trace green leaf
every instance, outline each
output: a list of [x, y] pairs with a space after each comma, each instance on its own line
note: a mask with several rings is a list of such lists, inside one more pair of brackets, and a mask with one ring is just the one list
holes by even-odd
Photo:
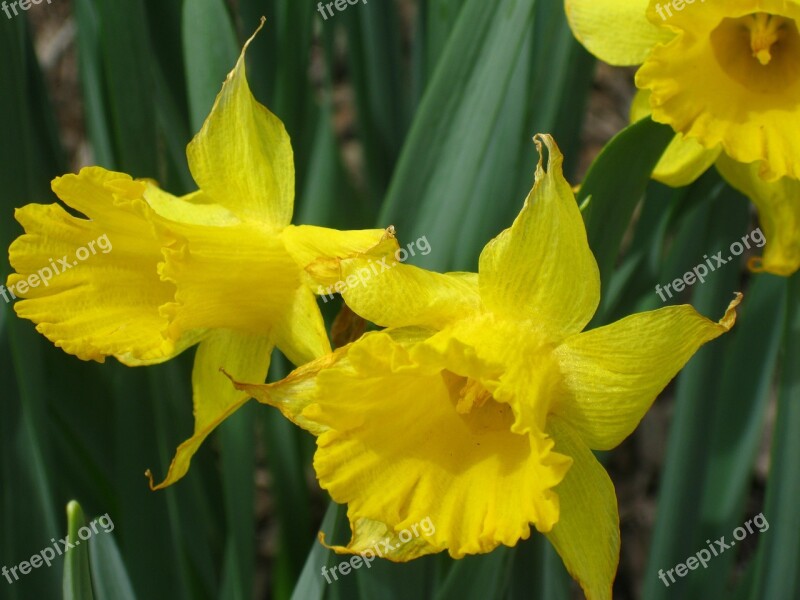
[[105, 84], [103, 73], [103, 57], [100, 47], [99, 16], [93, 0], [75, 0], [74, 9], [78, 32], [77, 39], [79, 75], [84, 102], [84, 114], [88, 138], [91, 145], [94, 163], [109, 169], [116, 168], [117, 161], [114, 154], [106, 96], [104, 92]]
[[[329, 585], [322, 575], [323, 567], [330, 567], [335, 561], [336, 555], [319, 543], [315, 543], [310, 552], [292, 595], [291, 600], [319, 600], [323, 598]], [[327, 541], [337, 538], [347, 529], [344, 507], [330, 501], [320, 529], [325, 532]]]
[[118, 548], [110, 531], [103, 532], [90, 538], [89, 547], [92, 583], [98, 600], [137, 600], [132, 585]]
[[118, 168], [136, 177], [150, 177], [163, 178], [159, 160], [155, 103], [155, 90], [152, 76], [153, 64], [144, 6], [140, 2], [120, 3], [114, 0], [96, 0], [98, 18], [99, 47], [103, 62], [103, 74], [108, 97], [110, 124], [105, 125], [113, 131], [112, 140]]
[[[701, 508], [700, 527], [692, 533], [696, 547], [701, 549], [706, 539], [718, 539], [723, 533], [732, 531], [753, 515], [744, 513], [751, 493], [753, 468], [762, 439], [764, 423], [772, 389], [773, 377], [777, 363], [786, 309], [786, 279], [765, 274], [757, 276], [746, 291], [735, 328], [728, 334], [731, 338], [719, 384], [708, 393], [715, 397], [715, 411], [708, 425], [709, 458]], [[729, 580], [736, 556], [733, 552], [726, 552], [715, 558], [702, 575], [689, 580], [687, 598], [703, 599], [719, 594], [725, 581]]]
[[[521, 143], [530, 135], [517, 130], [514, 141], [492, 136], [498, 129], [505, 105], [512, 102], [507, 95], [515, 72], [527, 73], [527, 57], [522, 53], [534, 15], [535, 3], [506, 0], [490, 3], [480, 0], [469, 0], [461, 10], [446, 47], [422, 99], [402, 151], [379, 221], [379, 226], [396, 225], [401, 240], [411, 241], [424, 235], [439, 244], [426, 258], [428, 267], [449, 268], [461, 261], [476, 262], [479, 246], [509, 224], [508, 214], [521, 207], [524, 196], [517, 197], [512, 193], [495, 195], [492, 185], [495, 177], [509, 168], [492, 153], [513, 143], [515, 161]], [[489, 206], [493, 207], [486, 219], [473, 219], [478, 232], [467, 231], [471, 238], [482, 241], [462, 245], [464, 216], [473, 205], [480, 211]], [[525, 102], [525, 97], [517, 99], [519, 106]]]
[[194, 0], [183, 3], [182, 19], [184, 58], [186, 70], [191, 127], [194, 132], [199, 131], [210, 112], [227, 74], [234, 68], [239, 52], [239, 45], [225, 3], [221, 0]]
[[469, 556], [455, 562], [443, 583], [435, 595], [435, 600], [457, 600], [463, 598], [500, 599], [505, 588], [505, 581], [510, 562], [513, 558], [514, 553], [510, 548], [501, 547], [485, 556]]
[[89, 544], [81, 544], [82, 538], [79, 537], [79, 530], [85, 526], [85, 519], [80, 505], [75, 501], [71, 501], [67, 506], [68, 530], [69, 543], [75, 546], [66, 550], [64, 568], [63, 593], [64, 600], [93, 600], [92, 584], [89, 569]]
[[253, 426], [259, 407], [251, 402], [240, 409], [219, 426], [218, 436], [221, 443], [223, 496], [225, 503], [225, 512], [228, 534], [222, 580], [222, 595], [226, 598], [244, 600], [249, 600], [253, 595], [252, 585], [255, 569], [255, 519], [254, 515], [255, 493], [255, 482], [253, 474], [255, 467], [255, 435]]
[[379, 201], [385, 194], [408, 127], [408, 86], [404, 84], [404, 75], [401, 48], [398, 32], [401, 28], [396, 4], [387, 2], [380, 2], [364, 5], [357, 5], [342, 15], [348, 31], [349, 63], [352, 70], [359, 128], [359, 137], [363, 145], [366, 174], [370, 185], [370, 196]]
[[[642, 198], [653, 169], [667, 146], [674, 136], [674, 132], [667, 126], [655, 123], [649, 119], [644, 119], [630, 126], [614, 137], [595, 160], [589, 170], [577, 196], [579, 204], [591, 197], [588, 206], [583, 213], [590, 246], [599, 265], [603, 294], [608, 287], [611, 279], [610, 275], [617, 258], [621, 242], [628, 227], [635, 208]], [[599, 311], [592, 323], [602, 322], [602, 311]]]
[[[48, 406], [48, 381], [52, 374], [46, 363], [46, 346], [30, 324], [21, 322], [14, 314], [11, 305], [0, 297], [0, 408], [0, 558], [11, 567], [28, 558], [63, 528], [63, 514], [56, 501], [60, 490], [52, 464], [53, 455]], [[0, 17], [0, 55], [4, 59], [0, 71], [0, 186], [0, 211], [0, 241], [5, 249], [21, 229], [13, 218], [13, 209], [32, 201], [47, 202], [53, 198], [47, 183], [59, 172], [61, 151], [40, 69], [36, 61], [26, 18], [10, 20]], [[59, 570], [41, 568], [7, 586], [5, 578], [0, 581], [9, 600], [56, 596], [61, 583]], [[9, 270], [7, 253], [3, 252], [0, 262], [0, 285], [4, 284]]]
[[[675, 409], [669, 439], [666, 460], [659, 489], [656, 524], [644, 584], [645, 597], [654, 600], [671, 598], [685, 590], [685, 580], [681, 580], [667, 588], [658, 578], [658, 570], [667, 570], [697, 551], [694, 538], [685, 532], [696, 531], [699, 526], [700, 515], [697, 509], [702, 503], [702, 496], [709, 461], [708, 430], [719, 405], [723, 411], [729, 399], [709, 392], [717, 388], [725, 357], [732, 340], [726, 335], [700, 349], [678, 376], [675, 397]], [[713, 201], [696, 207], [673, 244], [673, 257], [666, 261], [660, 277], [661, 281], [670, 281], [680, 276], [693, 265], [704, 262], [704, 255], [740, 239], [748, 223], [748, 204], [739, 194], [726, 187]], [[699, 312], [712, 318], [720, 316], [739, 286], [739, 270], [733, 265], [718, 270], [702, 284], [694, 286], [692, 303]]]
[[[538, 558], [538, 576], [536, 581], [537, 597], [543, 600], [566, 600], [576, 595], [577, 584], [570, 577], [560, 557], [548, 540], [542, 536], [537, 536], [535, 542]], [[517, 569], [525, 568], [521, 564]]]
[[783, 342], [782, 373], [778, 398], [778, 407], [771, 455], [772, 459], [763, 514], [771, 527], [759, 535], [759, 545], [753, 582], [750, 592], [750, 600], [771, 599], [794, 599], [800, 597], [800, 573], [797, 566], [800, 562], [800, 512], [797, 508], [800, 495], [800, 470], [797, 465], [800, 448], [800, 363], [800, 272], [791, 277], [787, 298], [788, 311]]

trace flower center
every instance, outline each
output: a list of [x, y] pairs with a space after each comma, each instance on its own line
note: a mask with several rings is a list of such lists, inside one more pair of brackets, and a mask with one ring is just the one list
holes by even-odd
[[474, 434], [482, 435], [499, 431], [509, 431], [514, 421], [513, 411], [510, 406], [504, 403], [497, 402], [481, 383], [474, 379], [455, 375], [455, 374], [445, 370], [444, 375], [450, 389], [456, 411]]
[[474, 409], [480, 409], [487, 401], [492, 399], [491, 394], [477, 381], [473, 379], [467, 379], [459, 391], [456, 407], [456, 411], [460, 414], [468, 414]]
[[794, 20], [778, 15], [761, 12], [737, 18], [724, 18], [711, 35], [711, 41], [718, 63], [729, 76], [752, 91], [766, 94], [779, 92], [787, 88], [800, 77], [800, 35]]
[[772, 59], [771, 49], [786, 32], [786, 29], [790, 22], [787, 19], [766, 13], [757, 13], [748, 16], [751, 21], [747, 24], [750, 31], [750, 43], [753, 57], [757, 59], [761, 65], [768, 65]]

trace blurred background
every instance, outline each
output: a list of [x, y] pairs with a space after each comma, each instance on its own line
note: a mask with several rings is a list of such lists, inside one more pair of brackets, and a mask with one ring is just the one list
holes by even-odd
[[[568, 180], [578, 185], [608, 140], [627, 126], [634, 71], [598, 65], [573, 39], [560, 2], [524, 0], [365, 0], [324, 19], [312, 0], [51, 0], [0, 18], [0, 240], [4, 249], [22, 232], [12, 210], [28, 203], [52, 203], [51, 178], [93, 164], [156, 180], [175, 195], [195, 190], [185, 160], [185, 146], [199, 129], [244, 42], [264, 15], [268, 22], [248, 52], [248, 77], [255, 96], [283, 120], [292, 139], [298, 176], [294, 222], [352, 229], [396, 225], [401, 243], [427, 236], [433, 252], [411, 261], [438, 270], [475, 270], [482, 245], [512, 223], [532, 183], [537, 156], [531, 138], [536, 132], [552, 132], [565, 155]], [[328, 586], [318, 573], [332, 556], [314, 540], [321, 526], [336, 542], [348, 539], [343, 514], [317, 486], [310, 464], [314, 440], [267, 407], [250, 404], [222, 425], [195, 456], [188, 476], [164, 492], [150, 493], [144, 471], [163, 477], [176, 446], [191, 434], [191, 351], [168, 364], [144, 369], [85, 363], [58, 350], [0, 301], [0, 565], [16, 565], [67, 533], [67, 501], [79, 500], [89, 520], [106, 513], [115, 525], [112, 533], [92, 537], [88, 555], [95, 599], [423, 598], [581, 598], [579, 592], [542, 536], [462, 562], [435, 555], [402, 566], [380, 562]], [[761, 548], [756, 534], [676, 588], [667, 589], [655, 576], [763, 510], [769, 469], [785, 326], [787, 281], [766, 275], [753, 277], [734, 264], [678, 299], [717, 320], [735, 289], [748, 292], [740, 313], [750, 317], [730, 335], [703, 349], [660, 399], [634, 435], [604, 459], [618, 490], [623, 548], [614, 592], [616, 598], [766, 598], [760, 585], [782, 547], [784, 578], [792, 576], [798, 545]], [[748, 202], [710, 172], [689, 189], [672, 190], [646, 180], [669, 135], [648, 122], [629, 130], [617, 146], [628, 154], [605, 153], [586, 181], [596, 211], [586, 223], [603, 271], [604, 300], [593, 326], [663, 304], [653, 291], [757, 226]], [[9, 584], [0, 578], [0, 599], [61, 598], [63, 560]], [[269, 379], [281, 378], [292, 366], [276, 355]], [[599, 241], [607, 230], [619, 231], [619, 239], [606, 249]], [[342, 304], [321, 305], [330, 322]], [[640, 164], [623, 156], [651, 156]], [[11, 270], [3, 252], [3, 280]]]

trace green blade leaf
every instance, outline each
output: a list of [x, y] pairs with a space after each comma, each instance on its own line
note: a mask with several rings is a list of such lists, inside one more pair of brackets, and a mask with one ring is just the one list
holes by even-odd
[[506, 586], [506, 578], [514, 553], [511, 549], [503, 547], [495, 550], [486, 556], [469, 556], [455, 562], [435, 596], [435, 600], [453, 600], [464, 598], [498, 599], [502, 597], [502, 593]]
[[[323, 567], [329, 567], [335, 560], [335, 554], [319, 543], [315, 543], [310, 552], [290, 600], [321, 600], [324, 596], [329, 585], [321, 575]], [[320, 529], [325, 532], [327, 540], [336, 539], [347, 527], [344, 516], [345, 508], [333, 502], [330, 502]]]
[[111, 123], [106, 126], [113, 131], [113, 144], [119, 168], [136, 177], [162, 177], [159, 164], [155, 102], [155, 90], [152, 77], [153, 65], [145, 11], [142, 3], [120, 3], [113, 0], [97, 0], [100, 50], [103, 61], [103, 74], [108, 94], [109, 112]]
[[193, 0], [183, 4], [183, 13], [182, 17], [184, 58], [186, 71], [191, 128], [196, 132], [200, 130], [213, 105], [227, 74], [234, 68], [239, 52], [239, 45], [225, 3], [221, 0]]
[[800, 448], [800, 364], [800, 273], [796, 273], [791, 279], [787, 299], [788, 312], [785, 329], [781, 378], [778, 399], [778, 409], [772, 451], [772, 459], [764, 511], [764, 515], [771, 527], [760, 535], [755, 574], [750, 594], [751, 600], [770, 598], [792, 599], [800, 597], [800, 572], [797, 567], [800, 562], [800, 512], [797, 507], [800, 496], [800, 470], [797, 465]]
[[97, 600], [136, 600], [130, 579], [117, 546], [109, 531], [99, 535], [94, 535], [89, 542], [91, 573], [93, 586]]
[[[685, 532], [698, 530], [700, 517], [697, 507], [701, 505], [709, 459], [708, 426], [717, 410], [716, 403], [722, 403], [722, 411], [728, 399], [708, 392], [717, 387], [726, 352], [732, 341], [729, 336], [724, 336], [699, 350], [678, 377], [675, 398], [675, 410], [669, 436], [666, 460], [659, 489], [657, 519], [644, 584], [645, 597], [653, 600], [668, 599], [685, 590], [685, 580], [679, 580], [668, 589], [658, 577], [659, 570], [667, 570], [697, 551], [694, 538]], [[688, 267], [704, 261], [703, 256], [712, 249], [725, 248], [740, 238], [748, 223], [748, 202], [726, 186], [713, 201], [697, 207], [687, 218], [685, 226], [673, 244], [674, 259], [667, 260], [660, 280], [670, 281], [686, 271]], [[712, 318], [721, 315], [739, 285], [739, 270], [731, 266], [717, 271], [702, 284], [694, 288], [692, 303], [699, 312]]]
[[63, 592], [63, 600], [93, 600], [92, 584], [89, 569], [89, 544], [81, 544], [78, 530], [85, 526], [85, 520], [83, 512], [79, 504], [75, 501], [71, 501], [67, 506], [68, 530], [69, 543], [75, 546], [66, 551], [64, 569]]
[[[588, 206], [583, 212], [589, 243], [598, 264], [604, 293], [609, 285], [611, 272], [617, 258], [621, 242], [636, 206], [642, 198], [653, 169], [667, 146], [674, 136], [674, 132], [667, 126], [655, 123], [649, 119], [644, 119], [630, 126], [614, 137], [595, 160], [590, 168], [577, 196], [580, 205], [591, 196]], [[592, 323], [598, 324], [603, 320], [602, 311], [598, 311]]]
[[[459, 260], [476, 261], [479, 248], [475, 242], [468, 249], [460, 243], [463, 236], [462, 219], [470, 207], [494, 206], [490, 217], [479, 221], [481, 232], [472, 236], [482, 244], [508, 224], [508, 213], [520, 207], [523, 199], [511, 193], [494, 195], [491, 185], [495, 180], [485, 175], [502, 173], [509, 166], [495, 159], [491, 151], [506, 147], [510, 140], [493, 138], [507, 101], [507, 93], [515, 71], [528, 72], [519, 66], [529, 60], [522, 52], [534, 15], [535, 3], [510, 0], [488, 3], [481, 0], [469, 0], [461, 10], [454, 29], [418, 109], [400, 158], [379, 221], [379, 226], [396, 225], [401, 240], [412, 240], [424, 235], [438, 242], [438, 249], [427, 256], [427, 267], [449, 268], [456, 262], [454, 249], [459, 248]], [[520, 131], [512, 143], [517, 145], [530, 135]]]
[[[702, 549], [705, 539], [716, 539], [724, 533], [732, 531], [753, 515], [744, 513], [751, 492], [753, 468], [762, 438], [764, 424], [778, 358], [786, 308], [786, 279], [765, 274], [757, 276], [747, 291], [739, 312], [739, 320], [732, 333], [719, 385], [707, 392], [716, 399], [713, 419], [708, 425], [709, 462], [704, 485], [700, 527], [694, 532], [695, 546]], [[688, 598], [704, 599], [717, 595], [722, 591], [724, 582], [729, 580], [737, 554], [726, 551], [709, 564], [702, 577], [694, 577], [688, 581]]]
[[384, 2], [358, 6], [341, 16], [348, 29], [349, 50], [348, 54], [356, 100], [359, 137], [364, 147], [365, 170], [370, 186], [371, 197], [378, 199], [383, 198], [408, 128], [408, 89], [403, 84], [403, 65], [399, 35], [400, 23], [395, 4]]

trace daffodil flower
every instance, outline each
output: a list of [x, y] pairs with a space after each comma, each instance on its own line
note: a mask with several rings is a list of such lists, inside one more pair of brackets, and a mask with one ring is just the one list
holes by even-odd
[[7, 282], [12, 287], [50, 264], [52, 258], [72, 255], [89, 241], [106, 234], [114, 250], [61, 272], [44, 285], [29, 289], [15, 306], [16, 314], [37, 324], [37, 330], [66, 352], [85, 360], [103, 361], [109, 355], [130, 366], [160, 364], [199, 342], [192, 374], [195, 434], [179, 447], [162, 488], [183, 477], [197, 448], [215, 427], [248, 399], [219, 372], [221, 366], [247, 380], [264, 381], [274, 346], [299, 365], [330, 352], [331, 348], [313, 290], [326, 280], [312, 282], [305, 268], [367, 251], [386, 237], [383, 230], [343, 232], [316, 227], [291, 225], [294, 197], [294, 164], [290, 140], [281, 121], [253, 98], [246, 79], [245, 54], [251, 38], [228, 76], [205, 124], [187, 148], [188, 166], [200, 190], [178, 199], [152, 183], [94, 166], [54, 180], [52, 188], [61, 200], [83, 216], [74, 216], [58, 205], [28, 205], [15, 212], [26, 232], [9, 247], [10, 261], [16, 271]]
[[590, 52], [611, 65], [642, 65], [636, 75], [636, 85], [640, 90], [633, 102], [630, 118], [634, 121], [649, 115], [657, 122], [669, 124], [677, 133], [652, 175], [656, 179], [673, 187], [687, 186], [714, 164], [733, 186], [748, 195], [757, 207], [767, 235], [766, 255], [753, 266], [782, 276], [800, 269], [800, 208], [796, 180], [800, 179], [800, 52], [800, 3], [795, 0], [710, 0], [676, 4], [668, 0], [565, 0], [566, 12], [574, 34]]
[[[562, 154], [549, 136], [539, 136], [536, 144], [546, 143], [550, 159], [546, 173], [540, 158], [533, 190], [512, 227], [490, 242], [481, 253], [478, 273], [435, 273], [399, 264], [370, 283], [344, 291], [345, 301], [357, 314], [387, 329], [367, 334], [359, 340], [294, 371], [285, 380], [267, 385], [236, 383], [238, 389], [282, 411], [291, 420], [318, 437], [314, 464], [319, 481], [337, 503], [347, 504], [353, 539], [336, 552], [361, 553], [428, 517], [436, 531], [403, 544], [380, 545], [384, 557], [397, 562], [444, 550], [454, 557], [488, 552], [502, 544], [511, 546], [530, 536], [530, 525], [546, 534], [590, 599], [609, 599], [619, 554], [619, 519], [613, 483], [591, 451], [612, 449], [633, 431], [656, 397], [700, 346], [729, 330], [735, 322], [736, 297], [719, 323], [708, 321], [687, 304], [634, 315], [607, 326], [583, 332], [600, 302], [599, 273], [575, 198], [562, 173]], [[365, 268], [364, 258], [341, 260], [343, 277]]]

